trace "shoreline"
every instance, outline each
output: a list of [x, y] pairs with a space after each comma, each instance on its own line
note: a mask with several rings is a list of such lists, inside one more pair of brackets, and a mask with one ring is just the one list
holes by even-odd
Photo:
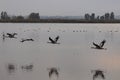
[[77, 19], [78, 20], [74, 19], [42, 19], [38, 20], [0, 20], [0, 23], [120, 23], [120, 20], [106, 20], [108, 21], [104, 20], [86, 20], [82, 19], [84, 20], [80, 19], [81, 20]]

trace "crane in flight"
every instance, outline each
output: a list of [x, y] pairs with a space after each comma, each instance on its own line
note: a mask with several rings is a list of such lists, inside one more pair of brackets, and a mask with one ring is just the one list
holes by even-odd
[[18, 38], [14, 36], [19, 34], [15, 33], [6, 33], [5, 35], [4, 31], [2, 35], [3, 41], [5, 41], [5, 38], [16, 38], [14, 39]]
[[106, 42], [106, 40], [104, 40], [99, 44], [97, 44], [93, 42], [93, 45], [96, 47], [92, 47], [90, 48], [97, 49], [105, 49], [106, 51], [106, 48], [103, 48], [103, 47]]
[[14, 36], [18, 34], [16, 33], [7, 33], [7, 36], [5, 37], [12, 38], [18, 38]]
[[35, 40], [31, 38], [29, 39], [23, 39], [19, 42], [31, 41], [33, 41]]
[[49, 39], [50, 42], [47, 43], [57, 44], [61, 44], [57, 42], [59, 38], [59, 36], [58, 36], [53, 40], [50, 36]]

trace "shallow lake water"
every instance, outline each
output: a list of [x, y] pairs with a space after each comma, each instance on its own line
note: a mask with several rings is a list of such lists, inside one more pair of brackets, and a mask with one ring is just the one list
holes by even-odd
[[[37, 24], [30, 23], [26, 24], [26, 23], [22, 24], [16, 23], [18, 24], [6, 23], [0, 23], [0, 80], [93, 80], [93, 73], [91, 73], [91, 70], [95, 70], [99, 69], [104, 71], [105, 79], [106, 80], [120, 80], [120, 28], [120, 24], [47, 24], [41, 23], [43, 24], [35, 23]], [[50, 68], [53, 67], [59, 68], [58, 73], [59, 71], [59, 77], [53, 79], [49, 78], [48, 72], [48, 68]], [[107, 49], [105, 50], [93, 49], [90, 47], [94, 47], [93, 42], [97, 43], [98, 44], [104, 39], [107, 41], [103, 47]], [[5, 38], [5, 40], [1, 39], [3, 38], [3, 32], [4, 34], [11, 33], [17, 33], [16, 37], [18, 37], [16, 39], [12, 38]], [[54, 44], [46, 43], [49, 41], [49, 37], [54, 38], [59, 35], [60, 37], [57, 41], [61, 44]], [[12, 64], [16, 67], [14, 71], [10, 73], [6, 67], [8, 64]], [[23, 70], [20, 66], [28, 65], [32, 64], [34, 69], [30, 70]], [[19, 42], [23, 39], [27, 39], [30, 38], [34, 39], [34, 41]], [[99, 78], [95, 80], [101, 80], [101, 78]]]

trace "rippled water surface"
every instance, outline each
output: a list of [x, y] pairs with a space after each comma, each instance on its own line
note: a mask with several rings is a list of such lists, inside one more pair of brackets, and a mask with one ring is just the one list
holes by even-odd
[[[59, 71], [59, 77], [53, 79], [62, 80], [92, 80], [93, 74], [90, 70], [94, 70], [99, 69], [104, 71], [104, 74], [106, 78], [105, 80], [120, 80], [120, 28], [120, 24], [24, 24], [16, 24], [8, 23], [6, 24], [0, 23], [0, 80], [51, 80], [51, 78], [49, 78], [48, 72], [48, 68], [54, 67], [59, 68], [58, 73]], [[103, 40], [104, 40], [105, 38], [106, 42], [104, 46], [108, 50], [103, 50], [93, 49], [90, 47], [94, 47], [93, 42], [100, 44], [99, 43]], [[3, 41], [2, 36], [4, 32], [4, 34], [9, 33], [14, 33], [14, 32], [19, 34], [15, 36], [17, 37], [17, 39], [7, 38]], [[54, 38], [59, 35], [60, 37], [58, 41], [61, 44], [54, 44], [46, 43], [49, 41], [49, 37]], [[20, 66], [28, 65], [32, 64], [34, 69], [30, 70], [23, 70]], [[15, 67], [14, 71], [10, 72], [8, 70], [7, 64], [13, 64]], [[19, 42], [24, 38], [31, 38], [35, 40], [33, 41]], [[102, 80], [100, 79], [95, 79], [98, 80]]]

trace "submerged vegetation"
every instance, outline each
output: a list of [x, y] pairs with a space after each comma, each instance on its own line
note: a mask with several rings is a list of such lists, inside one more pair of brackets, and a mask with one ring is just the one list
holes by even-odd
[[38, 14], [40, 13], [35, 13], [33, 12], [31, 13], [27, 16], [21, 16], [23, 15], [15, 16], [9, 16], [7, 12], [6, 11], [2, 11], [4, 12], [1, 12], [1, 16], [0, 21], [2, 23], [10, 23], [8, 22], [13, 23], [120, 23], [120, 19], [116, 19], [114, 13], [115, 12], [107, 13], [103, 14], [105, 15], [100, 16], [96, 16], [95, 13], [90, 14], [88, 13], [85, 14], [83, 18], [76, 18], [78, 19], [74, 18], [67, 18], [69, 17], [59, 18], [61, 17], [57, 18], [53, 17], [55, 18], [40, 18], [42, 17]]

